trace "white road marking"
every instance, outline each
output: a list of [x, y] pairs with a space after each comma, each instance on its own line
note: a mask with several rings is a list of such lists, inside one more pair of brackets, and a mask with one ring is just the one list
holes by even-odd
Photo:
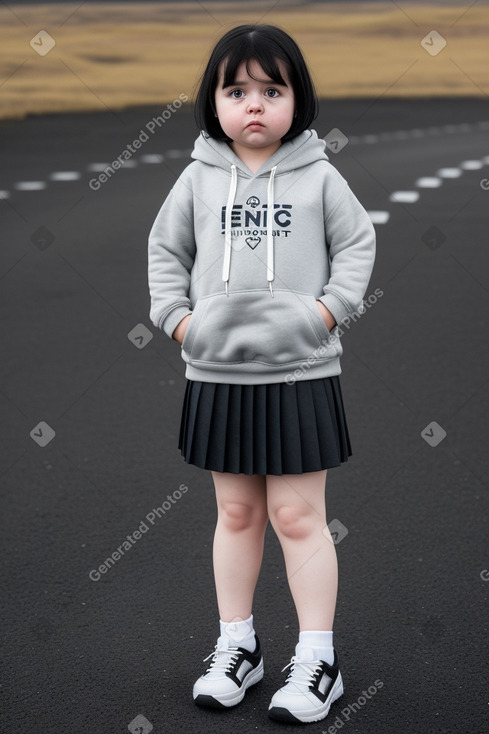
[[489, 129], [489, 120], [471, 123], [449, 124], [441, 126], [431, 126], [424, 128], [415, 128], [408, 130], [387, 131], [374, 134], [368, 134], [360, 136], [353, 135], [349, 136], [349, 143], [353, 145], [362, 143], [370, 144], [396, 140], [402, 140], [410, 138], [421, 138], [430, 135], [441, 135], [445, 133], [450, 133], [471, 132], [472, 130], [483, 129], [481, 130]]
[[457, 132], [457, 125], [453, 124], [443, 125], [442, 129], [444, 132], [451, 133]]
[[437, 176], [444, 178], [457, 178], [461, 176], [463, 172], [460, 168], [452, 167], [448, 167], [446, 168], [442, 168], [437, 171]]
[[161, 163], [164, 159], [164, 156], [161, 154], [146, 154], [141, 156], [139, 160], [143, 163], [150, 164], [157, 164]]
[[377, 210], [373, 210], [367, 212], [369, 216], [372, 223], [375, 224], [383, 224], [387, 222], [390, 217], [390, 213], [387, 211]]
[[166, 151], [166, 156], [170, 159], [174, 159], [178, 158], [183, 157], [186, 155], [186, 151], [173, 149], [169, 149], [171, 150]]
[[[350, 144], [373, 144], [389, 141], [405, 140], [411, 138], [420, 138], [430, 135], [438, 135], [489, 129], [489, 120], [472, 123], [451, 124], [406, 130], [397, 130], [359, 136], [352, 135], [348, 138]], [[444, 179], [452, 179], [459, 178], [465, 171], [478, 170], [489, 164], [489, 154], [480, 160], [470, 160], [464, 161], [457, 167], [445, 167], [438, 170], [435, 176], [427, 176], [418, 178], [415, 182], [415, 186], [422, 189], [427, 188], [439, 188], [442, 184]], [[193, 149], [178, 150], [174, 148], [162, 153], [148, 153], [140, 156], [135, 159], [129, 159], [121, 163], [119, 170], [124, 168], [135, 169], [140, 163], [147, 164], [160, 164], [166, 159], [190, 158]], [[393, 191], [389, 197], [389, 201], [396, 203], [414, 203], [418, 201], [421, 194], [417, 191]], [[49, 174], [49, 181], [75, 181], [81, 179], [81, 173], [76, 171], [59, 171]], [[47, 184], [43, 181], [21, 181], [14, 184], [14, 188], [19, 191], [34, 191], [46, 189]], [[373, 224], [386, 224], [390, 218], [390, 212], [385, 210], [372, 210], [367, 212]], [[113, 165], [108, 162], [94, 162], [86, 166], [87, 171], [98, 173], [103, 172]], [[10, 192], [3, 189], [0, 193], [0, 200], [10, 198]]]
[[46, 188], [46, 183], [43, 181], [21, 181], [14, 184], [14, 188], [20, 191], [32, 191], [41, 190]]
[[415, 186], [422, 188], [439, 188], [442, 184], [442, 179], [437, 177], [421, 177], [415, 181]]
[[389, 196], [389, 200], [396, 203], [413, 203], [418, 201], [420, 194], [416, 191], [396, 191]]
[[106, 168], [110, 166], [110, 163], [103, 163], [96, 162], [92, 163], [87, 166], [87, 170], [93, 172], [103, 172]]
[[461, 163], [460, 166], [463, 170], [478, 170], [483, 167], [483, 163], [479, 160], [468, 160]]
[[72, 181], [77, 180], [81, 178], [81, 174], [76, 171], [62, 171], [58, 172], [54, 172], [49, 176], [50, 180], [57, 181]]

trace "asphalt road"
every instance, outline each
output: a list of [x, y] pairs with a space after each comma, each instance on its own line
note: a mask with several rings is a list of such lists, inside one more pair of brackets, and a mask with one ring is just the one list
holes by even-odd
[[[133, 731], [163, 733], [278, 731], [283, 726], [268, 720], [266, 710], [296, 643], [297, 624], [278, 543], [270, 531], [253, 612], [264, 647], [266, 675], [237, 709], [221, 713], [195, 707], [190, 690], [219, 634], [210, 560], [215, 513], [211, 475], [184, 463], [176, 447], [185, 380], [179, 348], [150, 324], [147, 282], [147, 235], [164, 197], [186, 163], [196, 134], [191, 113], [183, 107], [152, 132], [146, 127], [163, 109], [45, 117], [1, 124], [0, 213], [2, 218], [0, 364], [2, 551], [2, 732], [29, 734], [112, 734]], [[337, 143], [349, 141], [330, 157], [377, 222], [378, 256], [368, 293], [384, 292], [343, 338], [342, 385], [353, 447], [350, 463], [328, 473], [328, 520], [338, 519], [348, 532], [337, 545], [341, 581], [334, 634], [346, 690], [326, 721], [307, 726], [310, 732], [339, 731], [346, 733], [489, 732], [487, 629], [489, 590], [487, 416], [489, 411], [487, 241], [489, 158], [487, 101], [470, 100], [379, 101], [324, 102], [315, 129]], [[124, 154], [127, 162], [103, 183], [99, 177], [102, 168]], [[105, 574], [95, 571], [121, 546], [124, 552]], [[132, 154], [129, 147], [144, 131], [149, 138]]]

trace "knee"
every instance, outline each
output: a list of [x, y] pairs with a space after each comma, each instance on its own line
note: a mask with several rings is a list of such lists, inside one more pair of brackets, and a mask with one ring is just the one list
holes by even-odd
[[219, 521], [229, 530], [233, 532], [240, 532], [258, 526], [262, 525], [261, 513], [254, 507], [244, 503], [234, 501], [232, 502], [226, 502], [219, 507]]
[[296, 506], [282, 505], [275, 509], [271, 518], [272, 524], [277, 534], [284, 536], [291, 539], [300, 540], [309, 537], [314, 530], [315, 524], [310, 513], [299, 510]]

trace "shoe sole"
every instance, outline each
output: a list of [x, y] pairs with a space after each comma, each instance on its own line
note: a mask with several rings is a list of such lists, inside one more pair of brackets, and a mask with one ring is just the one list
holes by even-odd
[[271, 719], [285, 723], [309, 723], [319, 721], [325, 718], [328, 714], [332, 703], [341, 697], [344, 692], [343, 684], [340, 672], [337, 678], [328, 697], [315, 714], [303, 715], [297, 712], [294, 714], [284, 707], [273, 707], [269, 709], [268, 714]]
[[264, 672], [263, 660], [261, 660], [258, 666], [247, 674], [243, 680], [241, 687], [237, 690], [226, 694], [218, 695], [214, 696], [202, 694], [198, 694], [194, 699], [195, 703], [200, 706], [220, 709], [233, 707], [242, 701], [248, 688], [257, 683], [263, 678]]

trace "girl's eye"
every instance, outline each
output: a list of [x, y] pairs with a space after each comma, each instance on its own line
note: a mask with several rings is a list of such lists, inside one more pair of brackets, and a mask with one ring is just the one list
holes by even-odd
[[273, 88], [271, 88], [266, 90], [266, 95], [272, 98], [273, 98], [279, 95], [279, 91]]
[[236, 89], [231, 92], [231, 96], [236, 99], [240, 99], [242, 97], [243, 93], [243, 91], [239, 89]]

